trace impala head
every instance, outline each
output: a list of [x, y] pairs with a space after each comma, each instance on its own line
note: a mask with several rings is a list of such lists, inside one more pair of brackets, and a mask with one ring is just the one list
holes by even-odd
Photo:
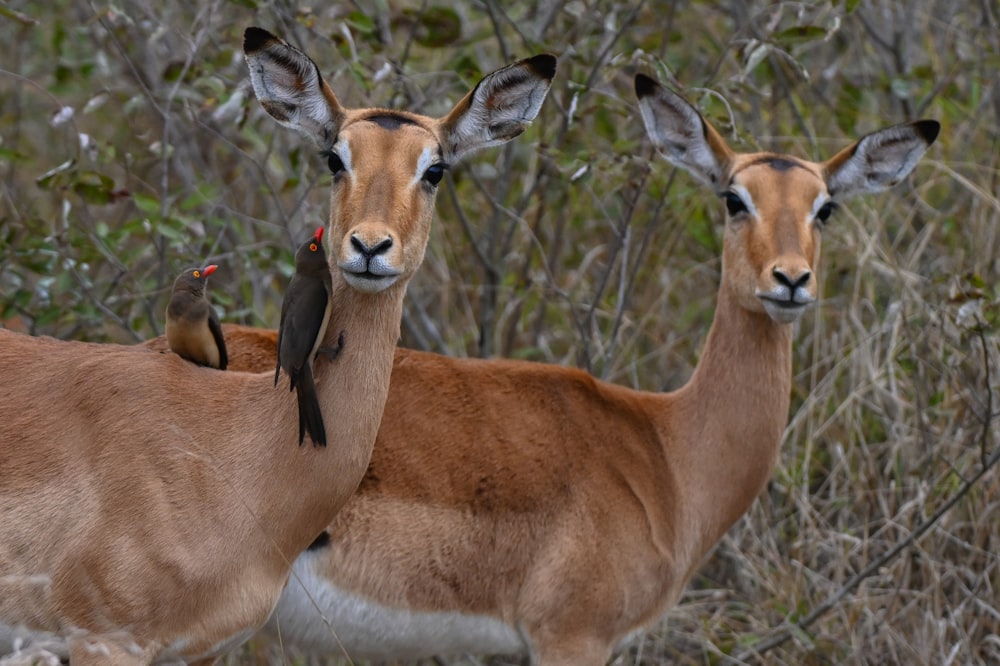
[[522, 133], [538, 113], [555, 73], [556, 57], [544, 54], [518, 62], [488, 75], [444, 117], [434, 118], [404, 111], [380, 109], [348, 109], [342, 106], [313, 61], [301, 52], [263, 29], [250, 27], [245, 31], [244, 50], [255, 94], [265, 110], [280, 123], [313, 138], [332, 172], [330, 235], [331, 268], [337, 267], [349, 285], [364, 292], [378, 292], [399, 281], [405, 282], [421, 263], [429, 233], [436, 192], [445, 171], [459, 159], [481, 148], [506, 142]]
[[689, 102], [640, 73], [635, 80], [635, 88], [647, 133], [661, 154], [671, 163], [682, 168], [716, 191], [725, 203], [727, 213], [723, 257], [723, 287], [732, 291], [741, 305], [751, 311], [765, 312], [778, 323], [793, 323], [817, 297], [816, 267], [819, 254], [821, 231], [840, 200], [856, 194], [881, 191], [895, 185], [910, 172], [939, 133], [939, 122], [924, 120], [898, 125], [868, 134], [822, 163], [774, 153], [736, 153]]

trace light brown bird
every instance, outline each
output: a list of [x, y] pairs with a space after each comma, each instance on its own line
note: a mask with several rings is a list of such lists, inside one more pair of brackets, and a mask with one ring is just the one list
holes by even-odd
[[229, 361], [224, 338], [218, 317], [208, 300], [205, 290], [208, 276], [215, 272], [217, 265], [210, 265], [203, 268], [187, 268], [175, 280], [170, 301], [166, 310], [166, 336], [170, 349], [179, 355], [197, 364], [225, 370]]

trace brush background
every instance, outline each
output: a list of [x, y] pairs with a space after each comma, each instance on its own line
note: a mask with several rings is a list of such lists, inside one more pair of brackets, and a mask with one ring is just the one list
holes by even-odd
[[[768, 490], [716, 548], [676, 609], [614, 658], [614, 664], [717, 663], [817, 664], [1000, 664], [1000, 474], [992, 468], [930, 529], [788, 641], [761, 654], [745, 652], [837, 593], [849, 578], [904, 539], [954, 496], [1000, 446], [998, 167], [1000, 112], [1000, 11], [993, 0], [860, 0], [808, 2], [623, 2], [615, 0], [428, 2], [385, 0], [305, 4], [251, 0], [112, 2], [10, 0], [0, 6], [0, 322], [9, 328], [70, 339], [131, 343], [161, 334], [168, 291], [176, 274], [188, 264], [218, 263], [209, 291], [224, 320], [274, 328], [292, 265], [292, 247], [327, 217], [329, 173], [314, 146], [268, 119], [253, 98], [240, 48], [246, 25], [264, 26], [311, 54], [346, 106], [381, 105], [443, 115], [485, 72], [543, 50], [560, 55], [559, 73], [539, 118], [518, 141], [474, 156], [445, 177], [426, 261], [408, 291], [401, 344], [451, 355], [510, 356], [586, 368], [603, 379], [646, 390], [675, 389], [689, 377], [712, 315], [719, 274], [721, 206], [715, 196], [653, 154], [635, 106], [631, 77], [640, 70], [682, 91], [741, 150], [770, 149], [823, 159], [867, 131], [921, 116], [942, 121], [942, 135], [908, 181], [886, 194], [847, 202], [825, 229], [819, 304], [797, 325], [792, 406], [778, 466]], [[251, 642], [227, 663], [267, 664], [269, 646]]]

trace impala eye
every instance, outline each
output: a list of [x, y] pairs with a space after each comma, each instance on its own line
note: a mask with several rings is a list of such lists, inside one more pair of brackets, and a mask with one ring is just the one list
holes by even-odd
[[748, 211], [748, 209], [741, 198], [735, 193], [730, 191], [726, 191], [721, 195], [725, 202], [728, 214], [732, 217]]
[[327, 157], [328, 167], [331, 173], [336, 176], [343, 172], [345, 170], [345, 166], [341, 158], [336, 152], [326, 150], [325, 155]]
[[828, 201], [816, 212], [815, 219], [824, 224], [838, 207], [836, 203], [832, 201]]
[[422, 177], [423, 180], [431, 185], [436, 187], [442, 179], [445, 171], [448, 167], [446, 164], [440, 163], [439, 164], [435, 164], [427, 168]]

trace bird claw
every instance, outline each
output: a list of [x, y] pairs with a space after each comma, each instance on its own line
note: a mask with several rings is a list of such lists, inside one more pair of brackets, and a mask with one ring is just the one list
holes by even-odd
[[340, 354], [344, 346], [344, 331], [341, 331], [338, 337], [337, 347], [320, 347], [317, 351], [317, 357], [320, 353], [325, 354], [330, 361], [334, 361]]

